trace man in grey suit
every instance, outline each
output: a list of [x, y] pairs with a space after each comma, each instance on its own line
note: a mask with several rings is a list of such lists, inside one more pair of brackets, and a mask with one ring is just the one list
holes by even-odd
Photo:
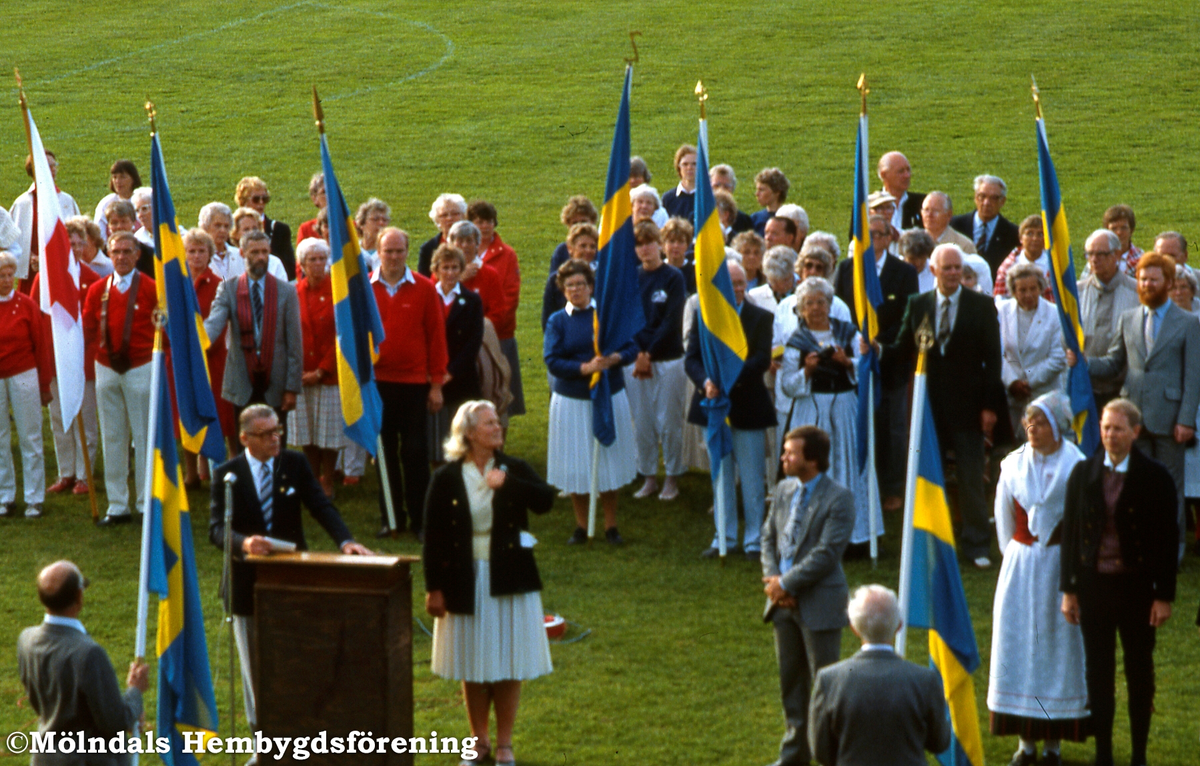
[[763, 621], [773, 621], [786, 728], [776, 766], [808, 765], [811, 759], [806, 733], [811, 683], [818, 670], [839, 660], [841, 630], [847, 623], [846, 607], [849, 589], [840, 563], [855, 522], [854, 498], [849, 491], [825, 475], [829, 465], [830, 441], [828, 434], [813, 425], [793, 429], [785, 435], [781, 466], [786, 477], [778, 483], [773, 493], [770, 518], [763, 525], [761, 554], [767, 603]]
[[[82, 733], [85, 740], [94, 737], [109, 738], [132, 729], [142, 714], [142, 696], [148, 688], [148, 665], [135, 660], [129, 667], [126, 694], [120, 692], [111, 662], [105, 650], [89, 637], [78, 617], [83, 605], [83, 595], [87, 582], [76, 565], [66, 560], [49, 565], [40, 572], [37, 581], [38, 596], [47, 611], [42, 624], [22, 631], [18, 641], [19, 672], [31, 705], [38, 714], [38, 732]], [[106, 766], [124, 763], [127, 755], [34, 754], [30, 766], [90, 764]]]
[[251, 231], [242, 236], [241, 251], [247, 270], [239, 276], [224, 280], [218, 288], [204, 327], [210, 338], [217, 338], [228, 324], [228, 351], [221, 397], [234, 405], [236, 418], [248, 404], [267, 404], [275, 410], [284, 429], [283, 441], [286, 445], [286, 413], [295, 408], [297, 394], [301, 389], [303, 346], [298, 300], [294, 285], [271, 276], [267, 271], [270, 254], [270, 238], [262, 231]]
[[[1140, 258], [1137, 267], [1137, 289], [1141, 305], [1122, 314], [1106, 355], [1089, 360], [1089, 374], [1094, 379], [1103, 380], [1125, 375], [1120, 395], [1130, 400], [1141, 410], [1143, 425], [1136, 444], [1143, 453], [1163, 463], [1168, 469], [1175, 483], [1177, 500], [1177, 519], [1180, 531], [1179, 554], [1181, 560], [1186, 544], [1183, 494], [1185, 471], [1185, 449], [1195, 436], [1197, 407], [1200, 402], [1200, 324], [1195, 316], [1176, 307], [1168, 297], [1175, 277], [1176, 264], [1172, 258], [1151, 251]], [[1068, 355], [1068, 363], [1074, 365], [1073, 355]]]
[[855, 766], [859, 764], [879, 764], [925, 766], [925, 752], [942, 753], [950, 746], [951, 730], [940, 677], [936, 671], [906, 661], [894, 652], [895, 635], [903, 625], [895, 592], [881, 585], [867, 585], [857, 589], [848, 609], [852, 629], [861, 640], [863, 649], [855, 655], [819, 671], [813, 690], [808, 729], [809, 742], [817, 762], [830, 766]]

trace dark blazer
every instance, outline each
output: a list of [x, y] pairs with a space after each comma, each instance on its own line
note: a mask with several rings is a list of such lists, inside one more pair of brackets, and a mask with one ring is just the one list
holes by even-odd
[[447, 371], [452, 380], [442, 388], [444, 400], [447, 404], [456, 404], [481, 397], [477, 361], [484, 334], [482, 301], [476, 293], [460, 284], [460, 293], [453, 303], [445, 322], [445, 327], [448, 357]]
[[289, 226], [282, 222], [271, 219], [264, 215], [263, 220], [264, 231], [271, 239], [271, 248], [270, 252], [279, 258], [287, 274], [288, 280], [294, 282], [296, 278], [296, 264], [292, 233]]
[[137, 270], [153, 278], [155, 277], [155, 251], [153, 247], [139, 241], [139, 256], [136, 265]]
[[[992, 298], [962, 287], [956, 320], [944, 354], [936, 345], [928, 353], [927, 383], [930, 402], [941, 439], [955, 431], [977, 431], [981, 430], [980, 413], [984, 408], [996, 412], [999, 423], [1007, 409], [1007, 401], [1001, 377], [1001, 354], [998, 319]], [[926, 316], [934, 329], [937, 304], [936, 289], [909, 297], [900, 329], [893, 343], [884, 345], [883, 360], [888, 360], [889, 354], [905, 365], [911, 365], [916, 359], [915, 333]]]
[[[442, 591], [447, 611], [459, 614], [474, 614], [475, 580], [472, 549], [473, 530], [468, 496], [462, 477], [463, 461], [459, 460], [444, 465], [434, 472], [426, 495], [425, 510], [423, 565], [427, 592]], [[527, 510], [540, 514], [550, 511], [558, 491], [543, 481], [526, 462], [500, 453], [495, 453], [495, 467], [508, 473], [504, 485], [494, 492], [492, 504], [493, 516], [489, 548], [491, 595], [495, 597], [541, 590], [542, 584], [531, 549], [521, 546], [521, 532], [528, 529]]]
[[[44, 623], [24, 630], [19, 637], [17, 649], [20, 676], [32, 708], [38, 715], [38, 732], [54, 731], [67, 735], [81, 730], [85, 739], [96, 736], [108, 739], [122, 732], [131, 731], [142, 714], [142, 693], [135, 688], [120, 692], [114, 670], [106, 651], [89, 636], [72, 627]], [[31, 766], [48, 766], [52, 764], [85, 764], [100, 766], [114, 766], [126, 762], [126, 756], [93, 754], [86, 757], [66, 755], [32, 755]]]
[[739, 209], [729, 234], [729, 242], [739, 234], [745, 231], [752, 231], [754, 228], [754, 224], [749, 213]]
[[[882, 344], [893, 343], [898, 334], [909, 297], [919, 292], [919, 282], [917, 273], [913, 267], [901, 259], [888, 255], [879, 276], [883, 302], [876, 310], [879, 323], [878, 341]], [[838, 264], [834, 277], [835, 294], [843, 300], [850, 309], [852, 321], [858, 327], [854, 296], [853, 271], [853, 259], [845, 259]], [[907, 364], [896, 363], [894, 358], [881, 361], [882, 387], [893, 388], [906, 384], [910, 369]]]
[[916, 193], [909, 190], [901, 208], [901, 224], [903, 229], [918, 228], [923, 228], [923, 224], [920, 213], [922, 205], [926, 195], [922, 193]]
[[[741, 373], [728, 395], [731, 405], [728, 419], [731, 426], [740, 430], [759, 430], [777, 426], [774, 406], [763, 381], [763, 376], [770, 366], [774, 315], [744, 300], [740, 313], [740, 319], [747, 342], [748, 350]], [[707, 378], [703, 361], [699, 336], [700, 317], [695, 316], [690, 327], [685, 358], [685, 371], [696, 387], [688, 414], [688, 422], [699, 425], [707, 425], [707, 416], [700, 403], [704, 396], [704, 383]]]
[[218, 467], [213, 476], [209, 536], [212, 543], [223, 551], [225, 540], [225, 506], [224, 477], [232, 472], [237, 478], [233, 491], [233, 613], [239, 615], [252, 615], [254, 611], [254, 585], [256, 574], [255, 566], [245, 562], [242, 545], [246, 537], [254, 535], [270, 536], [296, 543], [298, 550], [307, 550], [307, 545], [302, 526], [301, 505], [307, 507], [311, 515], [326, 531], [339, 547], [354, 538], [316, 480], [306, 458], [300, 453], [282, 449], [273, 466], [274, 496], [272, 507], [272, 522], [269, 529], [264, 519], [255, 481], [244, 453]]
[[925, 750], [936, 754], [946, 751], [950, 744], [951, 724], [947, 714], [941, 680], [936, 671], [907, 661], [890, 651], [859, 651], [848, 659], [821, 669], [816, 676], [809, 705], [808, 730], [809, 743], [815, 760], [827, 766], [851, 766], [886, 763], [892, 766], [925, 766]]
[[[1153, 592], [1155, 600], [1173, 601], [1175, 597], [1179, 531], [1176, 516], [1176, 496], [1174, 482], [1163, 464], [1147, 456], [1134, 446], [1130, 454], [1127, 474], [1114, 511], [1122, 562], [1130, 570], [1129, 576], [1140, 579]], [[1087, 460], [1076, 464], [1068, 480], [1061, 539], [1062, 543], [1060, 591], [1076, 594], [1093, 586], [1098, 551], [1107, 516], [1103, 491], [1104, 451], [1101, 447]]]
[[419, 250], [417, 272], [424, 276], [432, 278], [431, 273], [431, 267], [432, 257], [437, 248], [442, 242], [442, 236], [439, 230], [439, 233], [422, 244]]
[[[1020, 243], [1018, 226], [999, 214], [990, 240], [986, 249], [977, 253], [987, 261], [991, 268], [993, 278], [1001, 263]], [[975, 240], [974, 231], [974, 220], [975, 212], [952, 216], [949, 225], [954, 229], [965, 235], [968, 239]]]

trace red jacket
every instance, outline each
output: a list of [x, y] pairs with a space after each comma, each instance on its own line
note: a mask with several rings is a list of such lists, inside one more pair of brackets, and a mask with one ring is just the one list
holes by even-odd
[[[157, 303], [156, 282], [147, 275], [141, 273], [138, 292], [134, 300], [134, 318], [132, 323], [128, 354], [131, 366], [136, 367], [151, 361], [155, 330], [152, 315]], [[90, 286], [84, 306], [83, 322], [86, 342], [96, 347], [96, 362], [112, 369], [108, 350], [100, 347], [102, 329], [100, 325], [102, 297], [110, 282], [110, 278], [105, 278]], [[109, 338], [114, 346], [120, 346], [125, 324], [125, 315], [130, 296], [112, 288], [109, 293], [108, 312]], [[110, 277], [115, 282], [115, 273]]]
[[463, 286], [477, 293], [481, 300], [485, 316], [492, 321], [493, 325], [497, 325], [507, 321], [508, 311], [500, 275], [494, 268], [484, 264], [479, 269], [473, 278], [462, 282]]
[[[86, 295], [90, 286], [101, 279], [87, 264], [80, 262], [80, 280], [79, 297], [80, 311], [84, 306]], [[52, 380], [57, 374], [52, 344], [53, 340], [52, 327], [50, 315], [43, 313], [44, 326], [43, 332], [46, 342], [50, 373]], [[95, 379], [94, 363], [96, 354], [96, 344], [88, 342], [85, 337], [84, 349], [85, 353], [84, 364], [85, 380], [90, 381]], [[34, 278], [31, 285], [30, 296], [36, 304], [40, 306], [40, 271]]]
[[337, 383], [336, 351], [336, 332], [331, 281], [327, 276], [319, 288], [313, 288], [306, 276], [296, 283], [303, 338], [303, 372], [308, 373], [319, 369], [325, 372], [321, 380], [321, 385], [333, 385]]
[[382, 382], [421, 384], [435, 382], [440, 384], [444, 379], [448, 359], [442, 302], [430, 280], [409, 269], [413, 282], [402, 281], [394, 296], [389, 294], [387, 288], [380, 278], [381, 269], [377, 269], [371, 279], [386, 339], [380, 345], [379, 358], [375, 365], [376, 379]]
[[[14, 289], [10, 299], [0, 304], [0, 380], [37, 368], [39, 389], [43, 393], [48, 393], [52, 374], [50, 363], [52, 355], [44, 327], [43, 315], [38, 305], [28, 296]], [[9, 417], [6, 411], [2, 416]]]
[[483, 262], [495, 270], [500, 278], [501, 287], [505, 302], [505, 312], [498, 320], [491, 316], [499, 340], [506, 340], [514, 336], [516, 324], [516, 315], [520, 299], [520, 271], [516, 253], [511, 247], [502, 241], [498, 233], [494, 233], [492, 242], [482, 256]]

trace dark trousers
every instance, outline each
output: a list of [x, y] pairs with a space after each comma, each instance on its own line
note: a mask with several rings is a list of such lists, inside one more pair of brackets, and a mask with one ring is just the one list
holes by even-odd
[[[380, 474], [380, 508], [383, 526], [389, 526], [386, 503], [383, 492], [390, 492], [398, 531], [404, 530], [406, 509], [409, 527], [415, 533], [423, 530], [424, 497], [430, 478], [427, 426], [427, 400], [430, 389], [429, 384], [404, 384], [378, 381], [377, 385], [383, 404], [381, 436], [382, 442], [382, 460], [386, 461], [389, 482], [386, 488]], [[377, 471], [382, 463], [377, 459]]]
[[1132, 748], [1131, 763], [1145, 763], [1155, 685], [1154, 678], [1153, 654], [1157, 632], [1149, 623], [1154, 591], [1132, 575], [1096, 575], [1091, 587], [1081, 589], [1079, 594], [1081, 630], [1085, 648], [1087, 688], [1096, 748], [1095, 763], [1099, 766], [1113, 763], [1112, 736], [1115, 707], [1115, 664], [1116, 636], [1120, 634], [1128, 694], [1128, 707]]
[[962, 518], [962, 527], [958, 539], [958, 549], [969, 559], [990, 555], [991, 527], [988, 522], [989, 515], [983, 476], [985, 467], [984, 438], [981, 431], [956, 430], [952, 432], [947, 439], [939, 430], [939, 439], [943, 462], [945, 467], [947, 449], [953, 449], [956, 461], [959, 512]]
[[902, 382], [898, 387], [882, 388], [880, 405], [875, 416], [876, 450], [876, 467], [881, 496], [904, 497], [909, 429], [907, 383]]
[[774, 628], [782, 700], [786, 722], [785, 734], [781, 742], [778, 766], [807, 765], [812, 760], [807, 735], [807, 719], [812, 684], [819, 669], [837, 662], [840, 654], [841, 629], [825, 630], [812, 630], [801, 621], [798, 610], [777, 608], [772, 617]]

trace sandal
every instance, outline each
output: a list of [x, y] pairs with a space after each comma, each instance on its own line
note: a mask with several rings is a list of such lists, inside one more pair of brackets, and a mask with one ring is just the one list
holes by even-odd
[[[513, 756], [513, 750], [510, 744], [509, 746], [498, 746], [497, 751], [496, 766], [515, 766], [515, 759]], [[508, 751], [509, 758], [506, 760], [502, 760], [499, 756], [499, 754], [504, 751]]]
[[459, 766], [476, 766], [489, 758], [491, 754], [490, 744], [485, 744], [484, 747], [475, 747], [476, 756], [472, 759], [468, 759], [464, 757], [460, 760]]

